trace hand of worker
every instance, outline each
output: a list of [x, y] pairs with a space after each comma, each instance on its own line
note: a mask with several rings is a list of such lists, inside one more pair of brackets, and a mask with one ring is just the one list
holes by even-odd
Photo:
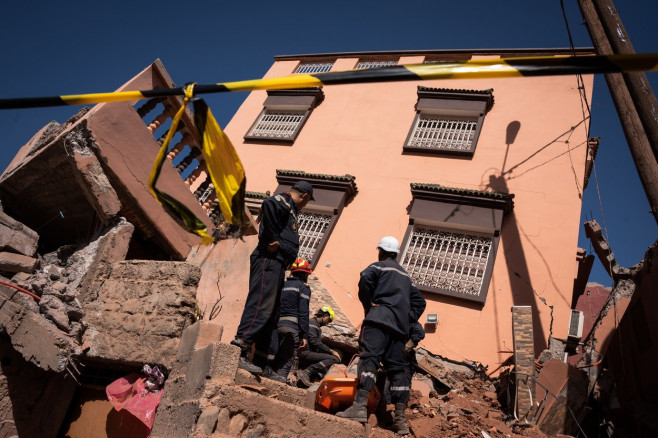
[[337, 351], [336, 350], [332, 350], [332, 355], [336, 356], [339, 360], [340, 361], [342, 361], [342, 358], [341, 354]]
[[406, 353], [410, 353], [415, 347], [416, 346], [414, 342], [411, 340], [409, 340], [405, 345], [405, 351]]
[[298, 348], [299, 350], [303, 350], [307, 348], [308, 344], [308, 343], [307, 339], [302, 339], [301, 344]]
[[279, 241], [275, 241], [270, 243], [269, 243], [267, 247], [267, 251], [271, 253], [274, 253], [278, 251], [280, 245]]

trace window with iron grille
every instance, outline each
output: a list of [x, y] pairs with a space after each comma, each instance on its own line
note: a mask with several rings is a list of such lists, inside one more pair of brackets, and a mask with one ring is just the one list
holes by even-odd
[[449, 231], [418, 225], [413, 228], [402, 253], [401, 263], [417, 286], [430, 288], [447, 290], [456, 293], [478, 297], [481, 291], [492, 245], [492, 237], [463, 232]]
[[321, 88], [315, 88], [284, 90], [267, 90], [268, 96], [264, 103], [263, 109], [244, 137], [247, 141], [266, 141], [290, 143], [294, 142], [313, 109], [323, 100], [324, 96]]
[[261, 113], [255, 124], [248, 133], [247, 137], [254, 137], [271, 139], [292, 140], [294, 139], [302, 121], [306, 115], [306, 111], [297, 111], [271, 110], [266, 108]]
[[485, 116], [493, 104], [492, 90], [478, 91], [438, 89], [433, 88], [419, 87], [416, 108], [417, 113], [404, 145], [404, 150], [410, 152], [453, 154], [472, 156], [475, 150]]
[[500, 192], [452, 188], [435, 184], [411, 183], [413, 200], [409, 212], [409, 224], [402, 243], [399, 261], [421, 291], [464, 300], [481, 304], [485, 303], [495, 261], [504, 215], [512, 209], [514, 195]]
[[315, 261], [315, 255], [322, 242], [334, 216], [333, 214], [329, 214], [318, 212], [301, 212], [298, 216], [298, 230], [300, 243], [298, 257], [302, 257], [312, 263]]
[[461, 151], [468, 152], [472, 149], [475, 136], [478, 126], [478, 118], [453, 118], [441, 115], [421, 114], [417, 118], [409, 139], [407, 143], [407, 147], [435, 150], [452, 151]]
[[315, 270], [317, 264], [346, 203], [357, 192], [354, 175], [331, 175], [315, 173], [308, 173], [304, 171], [277, 169], [277, 180], [279, 184], [274, 194], [287, 192], [299, 181], [303, 180], [309, 182], [313, 187], [313, 199], [308, 204], [297, 216], [297, 223], [299, 238], [299, 257], [307, 258]]
[[387, 61], [361, 61], [357, 64], [356, 69], [365, 69], [381, 67], [390, 66], [394, 66], [398, 64], [398, 60], [391, 60]]
[[320, 63], [316, 62], [317, 63], [300, 63], [294, 73], [298, 74], [301, 73], [319, 73], [326, 72], [330, 71], [333, 66], [333, 62], [324, 62]]

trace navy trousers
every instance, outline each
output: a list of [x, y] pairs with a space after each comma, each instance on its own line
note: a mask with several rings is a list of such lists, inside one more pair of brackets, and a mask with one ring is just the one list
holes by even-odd
[[285, 280], [285, 262], [279, 258], [272, 256], [261, 256], [258, 249], [250, 256], [250, 269], [249, 290], [245, 305], [233, 344], [238, 346], [243, 350], [243, 354], [247, 354], [255, 343], [254, 364], [264, 364], [274, 359], [278, 345], [277, 328], [279, 315], [281, 291]]
[[272, 367], [276, 373], [284, 377], [288, 376], [294, 360], [295, 352], [301, 343], [298, 329], [287, 326], [278, 326], [278, 338], [279, 342], [278, 349], [274, 363]]
[[381, 361], [386, 371], [390, 384], [389, 388], [392, 403], [407, 403], [409, 399], [410, 381], [407, 375], [407, 360], [405, 350], [405, 341], [399, 338], [382, 327], [363, 324], [359, 339], [359, 352], [358, 375], [359, 381], [356, 388], [370, 391], [375, 387], [377, 370]]
[[300, 368], [303, 367], [309, 372], [311, 376], [317, 375], [321, 378], [323, 378], [330, 367], [334, 364], [339, 363], [339, 359], [335, 355], [321, 352], [314, 352], [307, 349], [299, 353], [300, 363]]

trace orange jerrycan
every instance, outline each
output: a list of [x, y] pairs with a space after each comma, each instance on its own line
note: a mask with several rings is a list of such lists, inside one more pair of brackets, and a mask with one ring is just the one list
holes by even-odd
[[[316, 391], [316, 397], [315, 410], [334, 414], [351, 406], [354, 400], [357, 389], [357, 371], [358, 357], [354, 357], [348, 366], [341, 364], [333, 365], [329, 370]], [[369, 413], [374, 412], [381, 397], [381, 391], [377, 385], [370, 394], [368, 401], [368, 409]]]

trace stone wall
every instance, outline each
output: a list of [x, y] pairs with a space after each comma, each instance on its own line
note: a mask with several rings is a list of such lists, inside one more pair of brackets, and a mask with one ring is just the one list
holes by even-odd
[[183, 262], [139, 261], [125, 261], [113, 263], [106, 279], [99, 287], [96, 299], [85, 306], [87, 328], [83, 340], [83, 347], [86, 351], [86, 357], [103, 361], [117, 361], [127, 363], [145, 363], [162, 365], [166, 369], [171, 369], [181, 334], [184, 328], [194, 322], [196, 305], [195, 294], [200, 275], [199, 267]]

